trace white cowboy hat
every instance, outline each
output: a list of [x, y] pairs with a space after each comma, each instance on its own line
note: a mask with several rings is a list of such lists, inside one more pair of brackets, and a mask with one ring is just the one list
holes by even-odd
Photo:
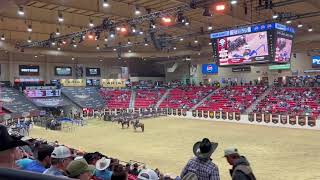
[[104, 170], [109, 167], [111, 160], [104, 157], [100, 159], [96, 162], [96, 169], [101, 171]]

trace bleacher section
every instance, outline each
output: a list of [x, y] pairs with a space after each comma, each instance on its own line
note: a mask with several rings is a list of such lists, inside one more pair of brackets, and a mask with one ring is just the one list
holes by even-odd
[[237, 112], [242, 112], [252, 104], [267, 88], [268, 87], [260, 86], [235, 86], [233, 87], [228, 87], [222, 88], [218, 90], [207, 100], [202, 103], [196, 110], [213, 111]]
[[0, 93], [1, 100], [4, 109], [12, 113], [18, 113], [29, 112], [37, 111], [38, 109], [35, 105], [30, 102], [24, 95], [17, 90], [12, 88], [4, 87], [2, 87]]
[[130, 99], [131, 95], [131, 90], [127, 90], [127, 89], [122, 90], [106, 89], [102, 88], [101, 90], [100, 88], [100, 94], [103, 98], [104, 99], [106, 104], [105, 103], [106, 108], [113, 109], [124, 109], [129, 108]]
[[320, 88], [314, 88], [286, 87], [288, 88], [282, 87], [274, 87], [265, 98], [261, 100], [254, 111], [255, 112], [266, 112], [283, 114], [298, 115], [304, 115], [308, 114], [314, 116], [319, 116], [320, 106], [319, 102], [320, 94]]
[[190, 109], [204, 98], [211, 92], [216, 88], [212, 87], [191, 86], [187, 86], [185, 87], [179, 87], [172, 89], [171, 90], [166, 99], [161, 103], [159, 107], [162, 108], [179, 108]]
[[164, 89], [140, 89], [136, 90], [136, 96], [135, 103], [134, 107], [137, 108], [151, 108], [155, 107], [156, 104], [164, 94], [166, 90]]
[[41, 107], [60, 107], [70, 105], [63, 97], [54, 97], [48, 98], [49, 97], [45, 98], [32, 98], [31, 100], [36, 106]]
[[99, 95], [99, 92], [97, 88], [93, 87], [66, 87], [62, 88], [62, 93], [72, 101], [76, 104], [83, 108], [99, 109], [104, 108], [105, 104], [103, 100]]

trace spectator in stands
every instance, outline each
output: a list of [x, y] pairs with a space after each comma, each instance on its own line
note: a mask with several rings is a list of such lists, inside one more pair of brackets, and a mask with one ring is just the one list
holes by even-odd
[[66, 176], [65, 172], [67, 167], [72, 160], [73, 160], [71, 151], [70, 150], [70, 149], [64, 146], [57, 146], [59, 147], [55, 147], [51, 155], [51, 167], [45, 171], [44, 172], [43, 174], [55, 176]]
[[256, 180], [256, 179], [251, 168], [249, 163], [245, 157], [240, 155], [237, 149], [235, 148], [229, 148], [224, 150], [224, 156], [229, 164], [232, 165], [232, 169], [230, 169], [230, 174], [232, 178], [232, 180]]
[[193, 147], [193, 152], [195, 156], [194, 158], [190, 159], [186, 166], [184, 168], [181, 174], [181, 178], [182, 178], [187, 175], [192, 174], [196, 174], [198, 180], [220, 180], [219, 171], [217, 166], [213, 163], [211, 158], [210, 158], [212, 154], [216, 149], [218, 145], [218, 143], [214, 142], [209, 142], [211, 141], [207, 138], [202, 139], [204, 140], [195, 143]]
[[25, 170], [28, 171], [40, 173], [43, 173], [46, 169], [50, 167], [51, 163], [51, 153], [53, 152], [54, 148], [54, 147], [47, 144], [42, 144], [34, 151], [36, 151], [36, 155], [37, 159], [32, 161], [32, 162], [28, 164]]
[[159, 180], [159, 178], [157, 174], [154, 170], [149, 169], [146, 169], [142, 170], [139, 174], [137, 178], [139, 180]]
[[91, 165], [88, 165], [88, 164], [85, 159], [81, 158], [83, 159], [75, 160], [71, 161], [67, 167], [66, 170], [66, 174], [67, 172], [68, 177], [76, 179], [85, 180], [90, 180], [95, 168]]
[[139, 172], [139, 168], [138, 170], [139, 165], [136, 163], [134, 164], [133, 165], [133, 169], [130, 171], [128, 172], [133, 175], [138, 176]]
[[128, 178], [128, 174], [125, 170], [123, 166], [119, 164], [115, 164], [117, 165], [114, 165], [113, 170], [112, 177], [111, 175], [111, 180], [127, 180]]
[[96, 164], [96, 169], [94, 173], [95, 177], [96, 177], [102, 180], [111, 180], [112, 172], [107, 169], [109, 167], [111, 160], [104, 157], [103, 157], [97, 161]]
[[20, 139], [20, 138], [9, 135], [8, 131], [6, 127], [2, 125], [0, 125], [0, 167], [7, 168], [18, 168], [16, 165], [16, 160], [23, 158], [21, 153], [17, 147], [27, 145], [27, 143], [21, 140]]
[[99, 160], [100, 159], [96, 153], [86, 153], [83, 157], [87, 162], [88, 164], [93, 165], [95, 166], [98, 159]]

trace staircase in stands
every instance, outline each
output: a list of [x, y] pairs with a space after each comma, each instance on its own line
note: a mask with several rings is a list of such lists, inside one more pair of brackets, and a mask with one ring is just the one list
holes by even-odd
[[136, 95], [136, 91], [135, 90], [131, 90], [131, 96], [129, 106], [130, 109], [133, 109], [135, 106], [134, 107], [135, 103]]
[[163, 96], [161, 98], [157, 103], [155, 107], [155, 108], [159, 108], [160, 104], [164, 101], [170, 92], [170, 89], [167, 89]]
[[270, 92], [272, 88], [273, 87], [270, 87], [261, 95], [252, 103], [250, 107], [249, 107], [245, 110], [244, 114], [248, 114], [253, 111], [260, 102], [260, 101], [266, 97]]
[[190, 110], [194, 110], [207, 100], [217, 91], [221, 88], [217, 88], [219, 89], [216, 89], [205, 97], [198, 103], [191, 108]]

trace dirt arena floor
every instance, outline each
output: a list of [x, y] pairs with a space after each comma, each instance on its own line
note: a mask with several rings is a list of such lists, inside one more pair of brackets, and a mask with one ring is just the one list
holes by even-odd
[[36, 127], [31, 130], [30, 136], [35, 137], [44, 138], [52, 141], [57, 140], [61, 143], [83, 150], [90, 151], [101, 151], [107, 155], [127, 161], [132, 160], [137, 160], [146, 163], [147, 167], [158, 168], [163, 172], [169, 173], [173, 175], [179, 175], [186, 162], [193, 156], [192, 149], [193, 144], [204, 137], [207, 137], [213, 141], [219, 142], [219, 146], [213, 156], [213, 161], [218, 165], [222, 179], [230, 179], [228, 172], [229, 166], [223, 157], [223, 149], [227, 147], [233, 146], [238, 148], [240, 152], [248, 158], [256, 175], [259, 180], [320, 180], [320, 157], [319, 153], [320, 147], [320, 131], [268, 127], [252, 125], [194, 120], [178, 119], [167, 117], [144, 120], [146, 130], [144, 133], [134, 132], [133, 128], [127, 129], [123, 129], [116, 123], [106, 122], [99, 120], [90, 120], [86, 126], [76, 128], [70, 132], [59, 132], [51, 131]]

